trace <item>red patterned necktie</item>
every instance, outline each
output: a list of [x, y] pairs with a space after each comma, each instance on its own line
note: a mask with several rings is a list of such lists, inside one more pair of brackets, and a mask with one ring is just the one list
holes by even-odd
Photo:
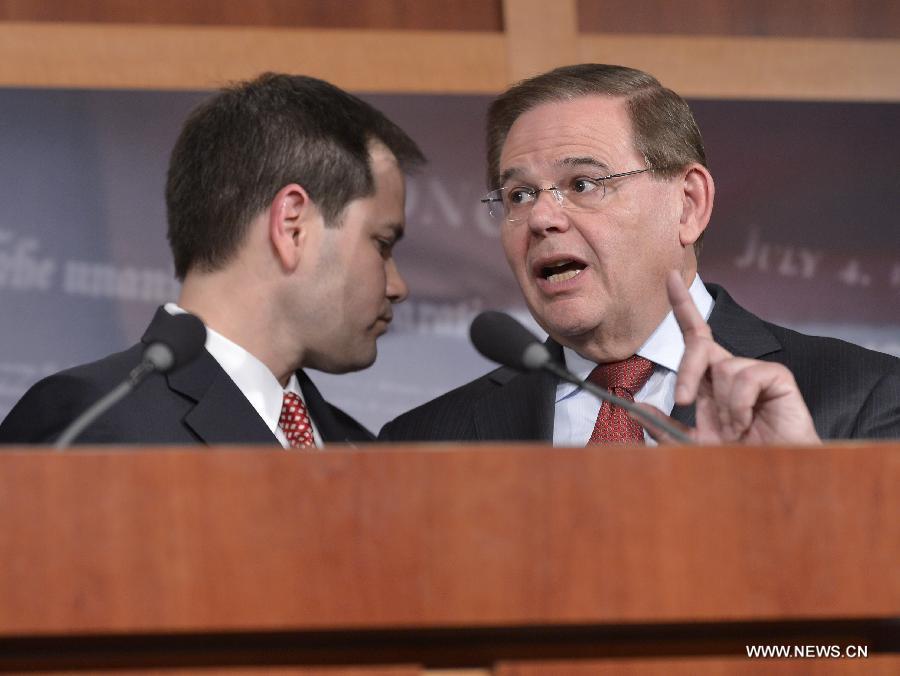
[[278, 424], [285, 434], [291, 448], [316, 448], [311, 423], [305, 404], [297, 394], [290, 392], [284, 392], [283, 404]]
[[[601, 387], [609, 390], [613, 394], [629, 401], [634, 401], [634, 394], [640, 390], [649, 378], [654, 368], [654, 363], [636, 354], [626, 360], [598, 365], [588, 376], [588, 380]], [[624, 409], [604, 401], [599, 410], [593, 431], [587, 445], [614, 443], [644, 443], [643, 427], [631, 418]]]

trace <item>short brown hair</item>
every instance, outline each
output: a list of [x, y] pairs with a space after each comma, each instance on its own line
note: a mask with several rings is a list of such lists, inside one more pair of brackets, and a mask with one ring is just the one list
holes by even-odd
[[168, 235], [177, 277], [182, 280], [191, 268], [212, 272], [226, 264], [242, 244], [252, 218], [265, 209], [281, 188], [293, 182], [302, 185], [321, 211], [328, 226], [340, 226], [340, 217], [348, 202], [374, 193], [374, 182], [370, 168], [369, 143], [374, 140], [383, 143], [397, 159], [400, 169], [406, 172], [425, 160], [414, 140], [373, 106], [325, 81], [305, 76], [268, 73], [225, 89], [198, 106], [187, 119], [171, 155], [166, 184]]

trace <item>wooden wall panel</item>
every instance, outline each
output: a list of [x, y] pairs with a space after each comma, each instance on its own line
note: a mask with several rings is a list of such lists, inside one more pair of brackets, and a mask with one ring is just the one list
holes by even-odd
[[499, 33], [350, 30], [280, 30], [265, 28], [150, 26], [92, 24], [0, 23], [0, 86], [192, 90], [216, 88], [233, 81], [250, 78], [264, 71], [294, 72], [319, 77], [354, 92], [495, 93], [506, 85], [505, 41]]
[[[414, 0], [363, 0], [332, 2], [305, 0], [199, 0], [189, 3], [178, 0], [0, 0], [0, 86], [165, 89], [210, 89], [269, 70], [310, 74], [355, 91], [390, 93], [496, 93], [521, 78], [562, 64], [583, 61], [619, 63], [645, 69], [683, 94], [694, 97], [864, 101], [900, 101], [900, 3], [893, 0], [694, 0], [690, 3], [665, 0], [561, 0], [551, 6], [537, 0], [445, 0], [425, 3]], [[796, 32], [807, 37], [783, 37]]]
[[504, 0], [504, 13], [506, 20], [508, 75], [510, 81], [517, 81], [546, 71], [559, 66], [577, 62], [577, 15], [576, 0], [555, 0], [552, 13], [545, 11], [547, 6], [545, 0]]
[[190, 0], [60, 0], [0, 0], [0, 21], [45, 21], [54, 22], [265, 26], [288, 28], [349, 28], [478, 31], [502, 31], [502, 12], [500, 0], [441, 0], [437, 2], [422, 2], [418, 0]]
[[579, 41], [579, 61], [623, 64], [652, 73], [663, 83], [685, 97], [697, 98], [797, 100], [900, 101], [900, 41], [878, 40], [813, 40], [778, 38], [620, 35], [582, 35]]
[[582, 32], [705, 35], [763, 36], [837, 38], [900, 38], [900, 2], [893, 0], [695, 0], [680, 2], [665, 0], [578, 0], [579, 27]]

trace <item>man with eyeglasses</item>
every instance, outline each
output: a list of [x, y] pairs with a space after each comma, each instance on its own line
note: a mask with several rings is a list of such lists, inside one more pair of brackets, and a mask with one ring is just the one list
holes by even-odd
[[[762, 321], [737, 305], [721, 287], [703, 284], [697, 273], [697, 257], [713, 205], [714, 183], [708, 170], [700, 132], [685, 101], [647, 73], [619, 66], [588, 64], [556, 69], [515, 85], [492, 103], [488, 117], [488, 180], [493, 190], [482, 200], [500, 223], [503, 249], [532, 314], [549, 335], [548, 346], [570, 371], [619, 395], [671, 415], [697, 442], [816, 443], [822, 438], [900, 437], [900, 360], [832, 339], [808, 337]], [[383, 428], [381, 438], [395, 440], [543, 440], [566, 446], [616, 442], [645, 443], [650, 435], [618, 406], [599, 405], [590, 394], [544, 373], [519, 374], [504, 367], [395, 419]]]

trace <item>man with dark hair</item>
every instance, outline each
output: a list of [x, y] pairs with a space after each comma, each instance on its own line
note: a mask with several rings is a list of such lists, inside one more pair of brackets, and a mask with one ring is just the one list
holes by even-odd
[[[669, 414], [698, 442], [817, 443], [821, 438], [900, 437], [900, 360], [837, 340], [808, 337], [765, 322], [738, 306], [721, 287], [703, 284], [697, 274], [699, 245], [711, 214], [714, 190], [699, 130], [685, 101], [648, 74], [627, 67], [587, 64], [557, 69], [514, 85], [491, 105], [488, 117], [488, 181], [491, 191], [484, 200], [500, 223], [503, 248], [532, 315], [549, 334], [548, 347], [573, 373], [625, 398]], [[552, 440], [557, 445], [618, 442], [644, 443], [648, 434], [618, 406], [597, 403], [590, 394], [542, 372], [521, 375], [503, 367], [387, 423], [382, 439], [477, 440], [508, 439]]]
[[268, 74], [219, 92], [191, 113], [172, 152], [166, 186], [168, 233], [177, 275], [183, 283], [179, 300], [159, 309], [140, 344], [97, 362], [55, 374], [33, 386], [0, 426], [0, 443], [37, 443], [53, 441], [71, 420], [127, 376], [170, 315], [188, 311], [201, 318], [207, 329], [206, 349], [197, 360], [164, 377], [152, 377], [128, 399], [110, 410], [80, 437], [81, 443], [279, 443], [285, 447], [316, 447], [328, 442], [371, 440], [372, 435], [349, 416], [326, 402], [302, 370], [309, 367], [337, 374], [368, 367], [376, 357], [376, 339], [385, 332], [392, 317], [392, 304], [404, 300], [408, 291], [391, 254], [404, 229], [405, 172], [425, 160], [415, 143], [383, 114], [361, 100], [325, 82], [308, 77]]

